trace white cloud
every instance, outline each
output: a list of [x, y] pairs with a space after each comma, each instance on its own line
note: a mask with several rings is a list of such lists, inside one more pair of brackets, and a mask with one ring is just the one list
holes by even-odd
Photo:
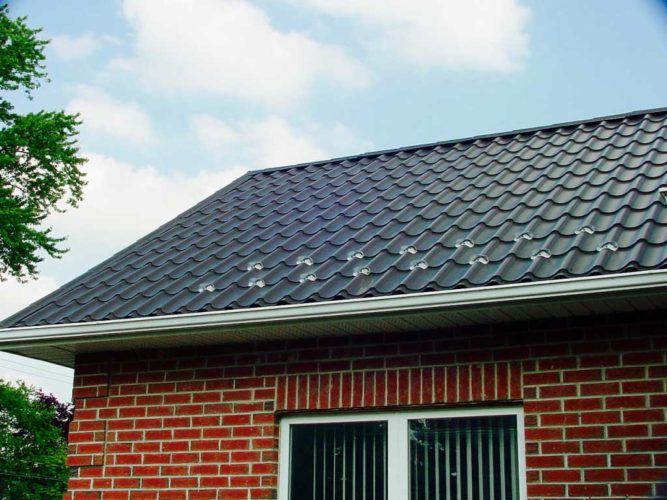
[[107, 36], [100, 36], [89, 33], [77, 36], [73, 36], [64, 34], [52, 36], [48, 47], [54, 52], [55, 56], [63, 60], [75, 60], [85, 58], [91, 55], [107, 43], [116, 41], [113, 37]]
[[112, 67], [130, 70], [139, 74], [152, 89], [156, 87], [237, 97], [275, 105], [289, 105], [302, 98], [316, 81], [324, 79], [352, 87], [367, 85], [369, 78], [368, 72], [360, 63], [349, 56], [339, 46], [317, 42], [305, 34], [292, 31], [281, 31], [274, 27], [264, 11], [245, 0], [124, 0], [123, 6], [124, 14], [136, 33], [135, 54], [132, 58], [113, 62]]
[[83, 121], [83, 130], [120, 139], [138, 145], [148, 145], [156, 142], [156, 134], [149, 116], [139, 105], [133, 102], [124, 102], [114, 98], [97, 88], [85, 85], [78, 85], [76, 91], [76, 96], [67, 104], [68, 111], [80, 113]]
[[378, 30], [380, 38], [378, 44], [385, 49], [406, 59], [423, 65], [439, 65], [467, 69], [509, 70], [518, 67], [528, 53], [528, 37], [525, 27], [531, 11], [516, 0], [357, 0], [291, 0], [298, 4], [308, 5], [328, 14], [356, 21]]
[[371, 148], [372, 144], [358, 139], [351, 131], [339, 124], [327, 128], [311, 125], [296, 127], [283, 118], [273, 115], [257, 121], [244, 121], [232, 125], [206, 114], [199, 114], [191, 117], [191, 125], [195, 136], [205, 148], [217, 156], [227, 155], [239, 150], [248, 152], [249, 156], [246, 160], [255, 166], [264, 167], [271, 167], [325, 159], [338, 155], [354, 154]]
[[197, 138], [208, 151], [215, 153], [220, 153], [227, 149], [228, 146], [235, 143], [241, 139], [239, 132], [226, 123], [209, 115], [203, 114], [198, 114], [191, 117], [191, 125]]

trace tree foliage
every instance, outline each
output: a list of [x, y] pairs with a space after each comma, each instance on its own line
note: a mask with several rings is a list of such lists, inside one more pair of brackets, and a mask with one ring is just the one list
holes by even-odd
[[62, 498], [68, 479], [66, 430], [72, 415], [71, 405], [62, 405], [55, 397], [45, 395], [23, 384], [13, 385], [0, 380], [0, 499], [5, 500], [24, 499], [28, 500]]
[[32, 94], [46, 78], [43, 49], [49, 41], [38, 38], [41, 30], [28, 27], [24, 17], [13, 19], [9, 16], [7, 4], [0, 7], [0, 114], [0, 280], [12, 275], [20, 280], [36, 276], [38, 263], [43, 260], [43, 253], [58, 259], [67, 250], [61, 246], [64, 239], [53, 235], [51, 228], [43, 227], [44, 220], [51, 212], [64, 210], [64, 205], [76, 206], [82, 198], [82, 189], [85, 183], [84, 175], [80, 168], [85, 161], [79, 154], [76, 141], [79, 123], [78, 116], [61, 111], [42, 111], [19, 114], [6, 96], [14, 92], [22, 92], [32, 99]]

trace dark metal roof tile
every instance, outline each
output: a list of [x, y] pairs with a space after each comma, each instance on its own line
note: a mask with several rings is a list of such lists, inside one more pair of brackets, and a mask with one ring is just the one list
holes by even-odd
[[249, 173], [77, 279], [5, 321], [3, 326], [22, 326], [149, 316], [451, 289], [662, 268], [667, 267], [667, 207], [656, 191], [667, 183], [667, 111], [663, 109], [627, 115], [375, 153], [328, 161]]

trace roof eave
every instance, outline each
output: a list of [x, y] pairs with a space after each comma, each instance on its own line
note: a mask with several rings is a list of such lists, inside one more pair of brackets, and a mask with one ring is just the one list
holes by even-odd
[[[465, 309], [541, 303], [546, 308], [555, 302], [583, 298], [598, 300], [630, 294], [647, 293], [654, 297], [661, 290], [667, 295], [667, 269], [619, 274], [432, 292], [258, 308], [128, 319], [0, 329], [0, 349], [53, 361], [55, 357], [35, 354], [52, 348], [72, 359], [77, 352], [127, 350], [139, 340], [143, 346], [159, 345], [171, 338], [171, 345], [187, 345], [199, 343], [197, 334], [206, 333], [207, 344], [258, 340], [257, 332], [264, 331], [264, 339], [284, 338], [290, 335], [268, 335], [268, 331], [287, 324], [304, 325], [314, 321], [353, 320], [363, 334], [372, 331], [370, 318], [375, 319], [433, 312], [447, 312], [450, 320], [452, 314]], [[319, 328], [299, 332], [299, 337], [322, 335]], [[61, 364], [72, 365], [63, 358]]]

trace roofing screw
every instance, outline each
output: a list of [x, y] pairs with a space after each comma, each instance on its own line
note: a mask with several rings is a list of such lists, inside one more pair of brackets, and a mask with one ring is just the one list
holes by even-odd
[[365, 275], [370, 275], [371, 273], [371, 271], [369, 267], [363, 267], [354, 271], [354, 276]]
[[211, 283], [204, 283], [199, 285], [198, 289], [198, 293], [201, 293], [205, 291], [208, 292], [212, 292], [215, 290], [215, 286]]
[[465, 240], [460, 240], [456, 242], [456, 248], [459, 248], [464, 246], [466, 247], [471, 248], [475, 245], [474, 244], [471, 239], [463, 239]]
[[310, 274], [305, 275], [301, 278], [300, 282], [302, 283], [308, 281], [314, 282], [317, 278], [315, 274], [314, 273], [310, 273]]
[[528, 232], [522, 232], [522, 233], [515, 237], [514, 240], [515, 242], [523, 239], [527, 240], [531, 240], [534, 238], [533, 237], [532, 233]]
[[599, 253], [600, 252], [604, 250], [609, 250], [613, 252], [617, 251], [619, 248], [618, 244], [614, 242], [606, 242], [597, 249]]
[[417, 253], [417, 249], [413, 246], [411, 245], [409, 246], [405, 246], [400, 249], [400, 253], [401, 255], [408, 254], [413, 254], [413, 255]]
[[353, 251], [348, 254], [348, 260], [357, 259], [361, 259], [364, 257], [364, 253], [361, 251]]
[[539, 258], [550, 258], [552, 254], [551, 253], [548, 249], [542, 249], [537, 252], [531, 256], [531, 260], [535, 260]]
[[263, 279], [259, 278], [258, 279], [254, 279], [250, 280], [249, 285], [250, 287], [255, 286], [261, 288], [265, 287], [266, 285], [265, 281]]
[[595, 228], [591, 226], [587, 225], [581, 227], [575, 231], [576, 236], [577, 235], [583, 233], [590, 234], [594, 234], [595, 232]]
[[483, 255], [477, 255], [470, 260], [469, 263], [471, 265], [479, 263], [484, 265], [489, 263], [489, 259], [487, 256]]
[[414, 263], [413, 263], [410, 268], [412, 270], [419, 268], [420, 269], [426, 269], [428, 268], [428, 264], [426, 261], [422, 260], [419, 261]]
[[310, 257], [299, 257], [297, 260], [297, 265], [303, 264], [307, 266], [312, 266], [314, 263], [313, 259]]

